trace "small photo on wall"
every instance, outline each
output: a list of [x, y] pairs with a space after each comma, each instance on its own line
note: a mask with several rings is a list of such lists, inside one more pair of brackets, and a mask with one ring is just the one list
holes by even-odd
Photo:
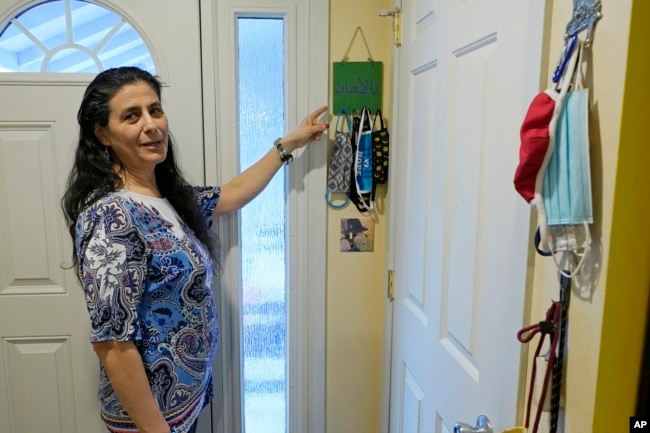
[[374, 241], [375, 231], [374, 220], [369, 217], [361, 217], [357, 218], [341, 218], [340, 233], [340, 252], [374, 252]]

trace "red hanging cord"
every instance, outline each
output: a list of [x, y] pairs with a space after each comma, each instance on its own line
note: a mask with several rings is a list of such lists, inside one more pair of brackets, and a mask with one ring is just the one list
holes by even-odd
[[[562, 311], [562, 303], [553, 301], [550, 308], [547, 310], [545, 320], [539, 322], [539, 323], [522, 328], [517, 334], [518, 340], [523, 343], [529, 343], [538, 333], [542, 334], [535, 352], [535, 358], [538, 357], [547, 334], [550, 336], [550, 345], [548, 359], [541, 392], [533, 427], [532, 433], [537, 433], [542, 410], [543, 403], [545, 399], [553, 368], [559, 339], [558, 324], [560, 320]], [[534, 388], [537, 371], [536, 363], [533, 363], [527, 405], [525, 427], [529, 427], [533, 395]]]

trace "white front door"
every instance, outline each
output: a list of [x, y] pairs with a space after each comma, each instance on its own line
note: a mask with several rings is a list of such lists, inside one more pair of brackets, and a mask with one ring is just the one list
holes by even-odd
[[395, 152], [391, 175], [392, 212], [391, 233], [394, 250], [395, 287], [390, 419], [390, 433], [452, 432], [457, 421], [474, 426], [480, 413], [489, 416], [496, 433], [514, 425], [517, 415], [517, 399], [521, 376], [521, 345], [515, 337], [523, 322], [530, 220], [530, 208], [514, 191], [512, 180], [518, 159], [519, 129], [529, 101], [539, 87], [543, 9], [543, 3], [530, 0], [439, 1], [403, 0], [402, 47], [396, 50], [396, 109], [393, 116]]
[[[60, 210], [60, 200], [73, 159], [77, 136], [76, 114], [86, 84], [92, 79], [92, 75], [60, 76], [34, 74], [29, 80], [16, 83], [3, 72], [0, 80], [0, 431], [15, 433], [98, 433], [107, 431], [100, 420], [97, 396], [99, 362], [89, 343], [89, 320], [80, 286], [71, 268], [71, 241]], [[157, 73], [163, 82], [163, 103], [170, 119], [170, 127], [181, 155], [181, 163], [193, 183], [202, 183], [204, 179], [199, 18], [199, 1], [181, 2], [174, 0], [106, 0], [101, 3], [117, 12], [141, 32], [156, 60]], [[0, 21], [29, 2], [0, 0]]]

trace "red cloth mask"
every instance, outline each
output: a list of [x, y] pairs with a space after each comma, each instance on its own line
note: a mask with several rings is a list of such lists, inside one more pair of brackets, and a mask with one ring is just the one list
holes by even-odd
[[550, 89], [536, 95], [530, 105], [523, 122], [520, 131], [521, 145], [519, 151], [519, 164], [516, 169], [514, 177], [514, 185], [517, 192], [529, 203], [533, 200], [535, 193], [535, 188], [537, 176], [543, 164], [549, 145], [549, 126], [555, 107], [557, 94], [554, 90]]

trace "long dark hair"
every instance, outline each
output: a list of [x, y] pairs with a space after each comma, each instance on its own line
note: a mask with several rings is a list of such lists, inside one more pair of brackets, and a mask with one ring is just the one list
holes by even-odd
[[[161, 100], [161, 84], [155, 76], [137, 67], [119, 67], [100, 72], [86, 89], [77, 115], [79, 127], [79, 139], [74, 164], [68, 179], [65, 193], [62, 199], [62, 207], [73, 243], [73, 265], [77, 268], [78, 262], [75, 241], [75, 227], [77, 219], [83, 209], [108, 193], [119, 190], [124, 186], [119, 170], [115, 170], [116, 165], [123, 170], [121, 162], [109, 147], [104, 146], [95, 135], [95, 126], [106, 127], [108, 124], [111, 98], [125, 85], [144, 82], [150, 85]], [[155, 178], [160, 192], [172, 205], [180, 217], [196, 236], [209, 250], [213, 259], [217, 257], [217, 241], [208, 229], [197, 205], [195, 191], [184, 178], [175, 160], [173, 142], [170, 134], [166, 159], [155, 166]]]

